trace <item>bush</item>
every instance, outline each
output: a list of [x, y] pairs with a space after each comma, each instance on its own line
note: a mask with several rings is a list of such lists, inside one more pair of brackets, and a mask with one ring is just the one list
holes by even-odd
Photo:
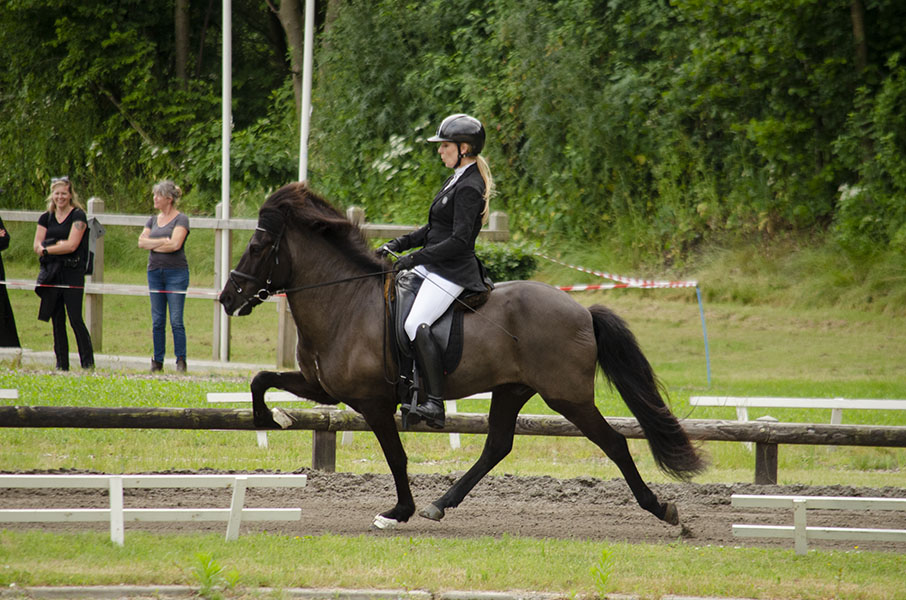
[[476, 247], [476, 254], [485, 266], [490, 276], [493, 281], [523, 280], [531, 278], [537, 268], [537, 264], [534, 254], [522, 244], [510, 243], [506, 244], [498, 243], [478, 243]]

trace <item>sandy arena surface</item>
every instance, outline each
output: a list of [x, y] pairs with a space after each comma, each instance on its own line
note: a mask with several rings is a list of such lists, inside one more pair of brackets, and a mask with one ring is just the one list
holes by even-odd
[[[563, 480], [546, 477], [487, 476], [456, 509], [448, 509], [441, 523], [416, 516], [390, 532], [371, 529], [372, 518], [395, 503], [394, 485], [389, 474], [330, 473], [302, 470], [309, 475], [307, 488], [248, 489], [245, 507], [301, 507], [302, 521], [242, 524], [242, 533], [264, 530], [287, 535], [392, 535], [440, 537], [521, 536], [548, 538], [660, 543], [680, 541], [694, 545], [752, 546], [792, 548], [792, 540], [737, 538], [732, 535], [733, 523], [792, 525], [792, 510], [740, 509], [729, 505], [732, 493], [885, 497], [906, 497], [906, 488], [859, 488], [843, 486], [776, 486], [675, 483], [651, 486], [663, 501], [674, 501], [678, 507], [682, 526], [669, 526], [639, 508], [623, 480], [604, 481], [590, 477]], [[0, 489], [0, 508], [84, 508], [109, 506], [106, 491], [49, 489]], [[126, 508], [179, 507], [229, 507], [230, 491], [203, 489], [126, 489]], [[808, 524], [818, 526], [906, 529], [906, 513], [899, 511], [808, 511]], [[417, 506], [421, 507], [440, 496], [454, 481], [453, 475], [414, 475], [410, 477]], [[224, 523], [126, 523], [126, 532], [140, 530], [163, 532], [225, 531]], [[831, 541], [812, 541], [810, 548], [874, 550], [904, 552], [903, 543]], [[59, 531], [91, 530], [108, 531], [107, 523], [53, 524], [3, 524], [6, 529], [40, 528]]]

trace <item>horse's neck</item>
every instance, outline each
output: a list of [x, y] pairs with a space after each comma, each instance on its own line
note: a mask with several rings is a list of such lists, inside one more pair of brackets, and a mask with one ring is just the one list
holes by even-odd
[[361, 277], [369, 274], [356, 267], [347, 259], [337, 254], [335, 249], [324, 241], [314, 247], [296, 252], [293, 258], [292, 282], [288, 289], [310, 286], [318, 286], [290, 293], [290, 308], [299, 331], [313, 342], [320, 344], [330, 344], [340, 332], [349, 330], [358, 331], [363, 336], [372, 329], [368, 324], [381, 319], [383, 311], [381, 277], [377, 274], [373, 277]]

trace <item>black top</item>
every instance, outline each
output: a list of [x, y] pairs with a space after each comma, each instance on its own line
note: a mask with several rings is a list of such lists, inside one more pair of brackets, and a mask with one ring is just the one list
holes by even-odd
[[[50, 245], [56, 241], [68, 239], [74, 223], [80, 221], [87, 224], [87, 217], [85, 212], [78, 207], [74, 207], [62, 223], [57, 222], [54, 211], [41, 213], [37, 223], [46, 228], [45, 245]], [[89, 237], [87, 228], [77, 249], [73, 252], [65, 254], [53, 255], [61, 259], [80, 258], [79, 265], [83, 271], [87, 265]]]
[[437, 193], [430, 208], [428, 224], [417, 230], [398, 238], [401, 251], [420, 246], [423, 248], [412, 255], [416, 265], [423, 264], [431, 271], [471, 291], [480, 292], [487, 290], [483, 280], [481, 264], [475, 254], [475, 242], [482, 226], [482, 214], [485, 204], [484, 198], [485, 184], [475, 164], [469, 166], [452, 186]]

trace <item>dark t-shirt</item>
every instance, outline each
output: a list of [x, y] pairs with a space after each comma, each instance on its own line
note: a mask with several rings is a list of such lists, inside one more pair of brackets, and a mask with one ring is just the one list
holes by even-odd
[[[57, 222], [55, 212], [44, 212], [39, 216], [38, 224], [46, 228], [45, 242], [53, 242], [68, 239], [74, 223], [79, 221], [87, 224], [87, 215], [82, 209], [74, 207], [62, 223]], [[89, 237], [87, 228], [78, 247], [73, 253], [54, 255], [62, 259], [77, 258], [81, 260], [80, 266], [83, 270], [87, 264]]]
[[[188, 268], [187, 260], [184, 249], [185, 239], [182, 246], [176, 251], [171, 253], [159, 252], [151, 250], [149, 254], [148, 271], [161, 268]], [[150, 229], [149, 238], [171, 238], [176, 226], [183, 226], [187, 231], [187, 240], [189, 229], [189, 217], [183, 213], [179, 213], [175, 218], [162, 227], [158, 227], [158, 221], [156, 216], [152, 216], [146, 223], [145, 227]]]

